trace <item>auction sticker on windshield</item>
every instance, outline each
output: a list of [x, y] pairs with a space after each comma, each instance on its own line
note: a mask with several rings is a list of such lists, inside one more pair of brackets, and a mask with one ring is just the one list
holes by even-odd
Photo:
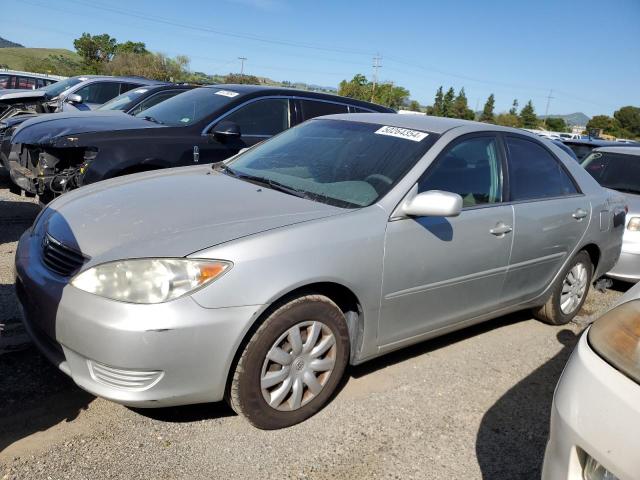
[[419, 142], [428, 136], [428, 133], [423, 132], [415, 130], [391, 126], [383, 126], [375, 132], [377, 134], [391, 136], [405, 139], [417, 142]]
[[219, 91], [215, 92], [216, 95], [220, 95], [228, 97], [234, 97], [240, 95], [236, 92], [225, 90], [217, 90]]

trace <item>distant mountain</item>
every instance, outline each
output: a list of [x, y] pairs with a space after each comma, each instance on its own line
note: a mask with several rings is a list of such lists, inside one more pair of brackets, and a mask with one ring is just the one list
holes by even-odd
[[[590, 119], [591, 118], [581, 112], [575, 112], [577, 113], [565, 114], [555, 114], [547, 115], [551, 118], [562, 118], [568, 126], [573, 126], [575, 125], [584, 126], [587, 124]], [[543, 115], [538, 117], [544, 120], [545, 116]]]
[[17, 48], [24, 48], [24, 46], [20, 44], [7, 40], [1, 37], [0, 38], [0, 48], [6, 48], [10, 47]]

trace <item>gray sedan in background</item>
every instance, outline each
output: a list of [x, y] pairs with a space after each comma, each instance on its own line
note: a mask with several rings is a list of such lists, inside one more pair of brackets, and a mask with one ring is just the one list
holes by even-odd
[[608, 276], [620, 280], [634, 283], [640, 281], [640, 149], [636, 147], [618, 146], [614, 147], [603, 147], [595, 149], [587, 156], [582, 164], [585, 169], [603, 186], [617, 191], [624, 195], [628, 210], [625, 226], [621, 256], [614, 268], [608, 272]]
[[539, 319], [554, 324], [567, 323], [579, 312], [592, 282], [612, 267], [618, 259], [624, 225], [624, 204], [617, 193], [603, 188], [562, 150], [523, 131], [452, 119], [390, 114], [334, 115], [308, 121], [219, 164], [137, 174], [89, 185], [53, 200], [21, 239], [16, 253], [17, 291], [24, 309], [24, 324], [38, 347], [84, 390], [126, 405], [149, 407], [226, 400], [255, 426], [266, 429], [286, 427], [312, 416], [331, 398], [348, 364], [357, 364], [405, 346], [514, 311], [532, 308]]

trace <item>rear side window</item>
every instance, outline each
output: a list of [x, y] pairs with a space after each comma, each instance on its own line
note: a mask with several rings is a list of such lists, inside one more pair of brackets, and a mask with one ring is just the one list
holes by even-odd
[[18, 77], [17, 79], [17, 83], [16, 88], [21, 89], [35, 89], [36, 87], [36, 81], [34, 78], [24, 77]]
[[372, 113], [372, 110], [370, 110], [358, 107], [350, 106], [350, 113]]
[[348, 106], [336, 103], [307, 100], [301, 100], [303, 121], [313, 118], [325, 115], [348, 113]]
[[4, 89], [9, 88], [10, 88], [10, 76], [6, 75], [0, 75], [0, 88]]
[[583, 160], [588, 154], [592, 151], [593, 147], [588, 145], [580, 144], [568, 144], [569, 148], [573, 151], [579, 161]]
[[433, 166], [429, 168], [418, 184], [419, 192], [431, 190], [441, 190], [459, 194], [463, 199], [463, 207], [471, 207], [484, 204], [498, 203], [502, 201], [502, 164], [498, 151], [496, 138], [492, 136], [477, 137], [465, 139], [457, 143], [442, 154]]
[[84, 103], [98, 104], [102, 104], [119, 95], [120, 91], [120, 83], [116, 82], [95, 82], [83, 87], [76, 92], [75, 93], [81, 96]]
[[120, 86], [120, 94], [124, 93], [140, 86], [139, 84], [129, 83], [121, 83]]
[[242, 135], [271, 136], [281, 132], [289, 128], [289, 104], [287, 99], [265, 99], [255, 101], [241, 107], [224, 118], [224, 120], [234, 122], [239, 125]]
[[506, 136], [506, 144], [508, 152], [510, 192], [512, 201], [532, 200], [565, 196], [577, 193], [577, 189], [569, 176], [556, 158], [541, 145], [533, 141], [516, 137]]

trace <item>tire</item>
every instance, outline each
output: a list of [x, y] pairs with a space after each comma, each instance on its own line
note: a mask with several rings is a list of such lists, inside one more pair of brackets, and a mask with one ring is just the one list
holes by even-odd
[[328, 298], [321, 295], [306, 295], [289, 301], [272, 312], [251, 337], [238, 360], [231, 383], [228, 398], [231, 407], [257, 428], [270, 430], [288, 427], [301, 422], [315, 414], [329, 401], [340, 382], [348, 362], [350, 349], [349, 334], [344, 315], [337, 305]]
[[[558, 277], [553, 287], [551, 296], [546, 304], [533, 311], [534, 317], [541, 321], [553, 325], [562, 325], [571, 321], [578, 313], [582, 307], [587, 297], [591, 283], [593, 272], [593, 266], [589, 254], [584, 250], [577, 253], [570, 263], [566, 266]], [[563, 289], [573, 289], [573, 291], [565, 292], [568, 296], [562, 299]], [[573, 285], [570, 283], [573, 279]], [[569, 304], [565, 303], [570, 300]]]

